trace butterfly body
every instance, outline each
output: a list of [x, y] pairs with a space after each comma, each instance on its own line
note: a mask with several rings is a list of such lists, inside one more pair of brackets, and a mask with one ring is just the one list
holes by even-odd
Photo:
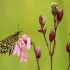
[[12, 35], [7, 37], [4, 39], [0, 41], [0, 53], [2, 54], [6, 54], [8, 51], [10, 56], [13, 52], [15, 45], [16, 41], [18, 41], [19, 37], [20, 31], [19, 31], [17, 32], [16, 33]]

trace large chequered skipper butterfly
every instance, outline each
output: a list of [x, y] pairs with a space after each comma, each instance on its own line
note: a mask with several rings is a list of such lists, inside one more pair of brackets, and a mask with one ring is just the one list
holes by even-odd
[[16, 43], [17, 40], [18, 42], [20, 32], [23, 32], [18, 30], [18, 32], [14, 33], [16, 34], [11, 35], [0, 41], [0, 54], [7, 54], [5, 53], [9, 52], [9, 56], [12, 54]]
[[9, 55], [12, 54], [13, 51], [15, 46], [16, 41], [18, 41], [19, 37], [20, 31], [19, 31], [14, 34], [10, 36], [9, 36], [4, 39], [0, 41], [0, 53], [3, 54], [4, 52], [4, 54], [8, 52], [9, 52]]

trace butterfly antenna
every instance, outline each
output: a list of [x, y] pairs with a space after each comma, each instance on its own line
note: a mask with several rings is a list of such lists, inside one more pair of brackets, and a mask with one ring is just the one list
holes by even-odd
[[18, 27], [19, 29], [18, 30], [18, 31], [23, 32], [21, 28], [19, 28], [19, 25], [18, 23]]

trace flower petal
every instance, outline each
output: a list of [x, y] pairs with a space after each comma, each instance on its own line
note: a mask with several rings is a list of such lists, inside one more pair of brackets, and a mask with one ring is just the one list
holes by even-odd
[[17, 50], [18, 49], [17, 53], [18, 57], [20, 54], [20, 48], [18, 46]]
[[21, 36], [26, 39], [27, 38], [29, 37], [25, 34]]
[[29, 37], [28, 36], [27, 45], [28, 50], [30, 50], [31, 42]]
[[13, 53], [15, 55], [16, 53], [19, 57], [20, 53], [20, 49], [18, 45], [18, 43], [16, 43]]
[[16, 54], [17, 52], [17, 44], [16, 44], [14, 49], [13, 54]]
[[19, 42], [20, 44], [25, 45], [25, 44], [22, 38], [19, 40]]
[[27, 47], [29, 51], [30, 49], [31, 41], [29, 37], [25, 34], [23, 35], [22, 36], [23, 40], [26, 40], [27, 42]]
[[27, 57], [25, 56], [23, 52], [21, 52], [21, 57], [22, 55], [20, 62], [24, 61], [27, 62]]

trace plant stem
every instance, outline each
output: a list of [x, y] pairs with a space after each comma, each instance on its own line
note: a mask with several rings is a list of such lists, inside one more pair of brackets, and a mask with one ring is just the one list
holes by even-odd
[[[54, 54], [54, 51], [56, 46], [56, 42], [55, 37], [56, 39], [56, 33], [58, 25], [59, 22], [57, 21], [56, 16], [54, 16], [54, 20], [58, 22], [54, 22], [54, 26], [55, 36], [53, 45], [53, 49], [52, 53]], [[56, 26], [56, 24], [57, 24], [57, 25]]]
[[[37, 59], [37, 56], [36, 59], [38, 70], [40, 70], [39, 61], [39, 59]], [[32, 44], [34, 48], [35, 56], [36, 56], [35, 47], [34, 43], [32, 41]]]
[[53, 58], [52, 50], [51, 46], [52, 42], [50, 42], [50, 63], [51, 65], [50, 66], [51, 70], [52, 70], [52, 56]]
[[50, 56], [51, 64], [51, 70], [52, 70], [52, 55]]
[[69, 54], [69, 64], [67, 70], [69, 70], [70, 64], [70, 52]]
[[38, 66], [38, 70], [40, 70], [39, 61], [39, 59], [37, 59]]
[[44, 38], [45, 41], [48, 49], [49, 51], [49, 46], [47, 42], [45, 34], [43, 34]]

